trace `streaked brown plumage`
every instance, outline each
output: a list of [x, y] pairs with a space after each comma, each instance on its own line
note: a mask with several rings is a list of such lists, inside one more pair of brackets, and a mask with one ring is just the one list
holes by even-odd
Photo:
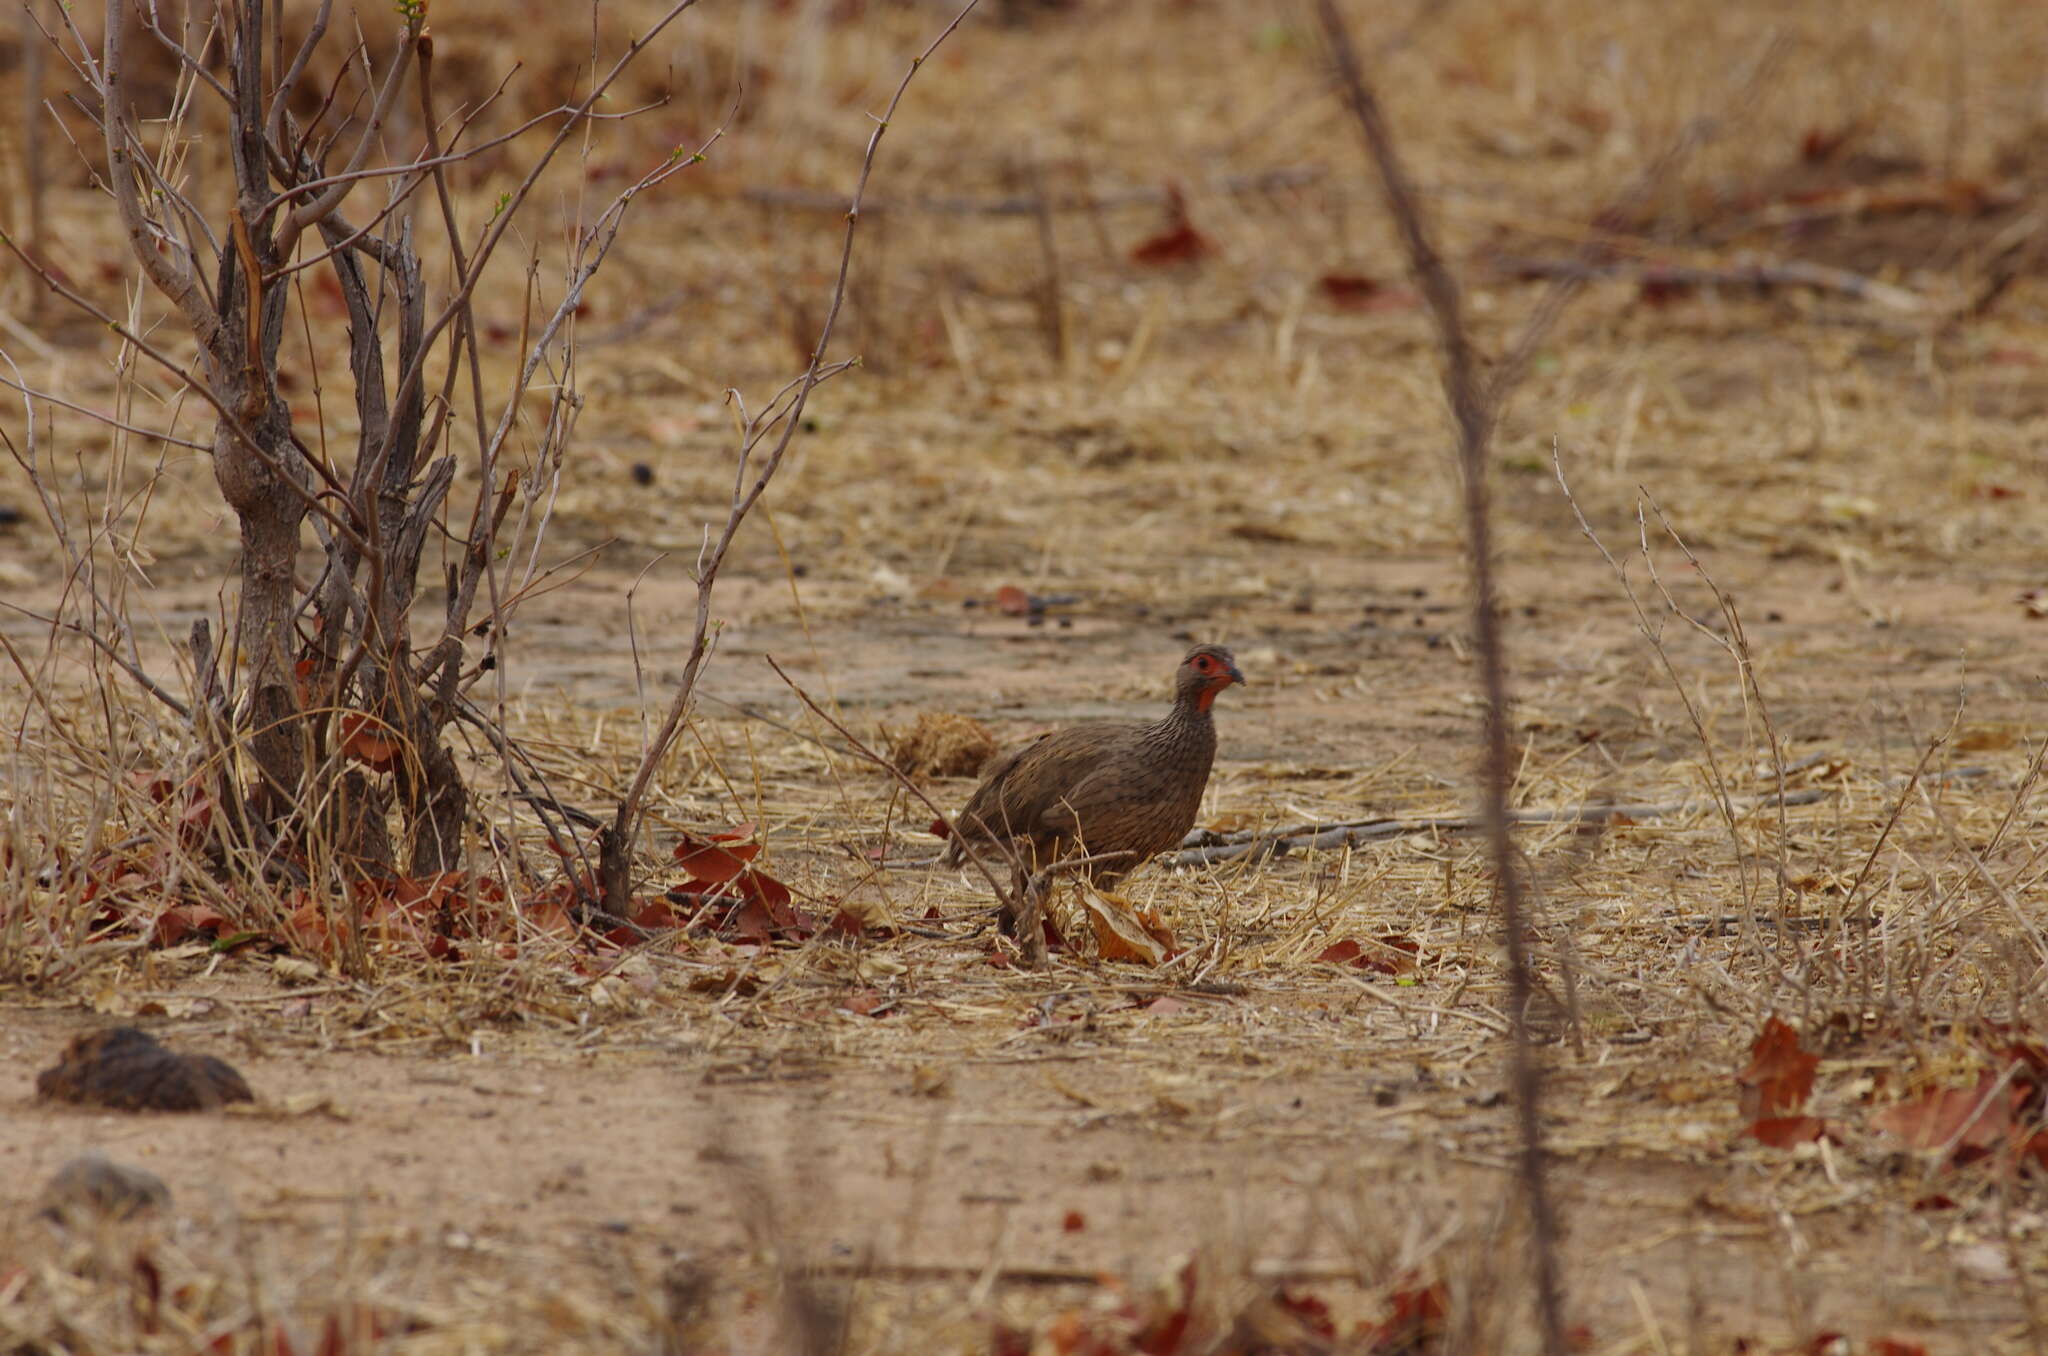
[[1020, 893], [1026, 876], [1069, 856], [1123, 854], [1074, 869], [1105, 890], [1148, 858], [1177, 845], [1194, 824], [1214, 759], [1216, 737], [1210, 707], [1217, 693], [1243, 679], [1228, 648], [1204, 644], [1190, 648], [1177, 670], [1175, 702], [1165, 717], [1155, 722], [1088, 725], [1055, 731], [995, 761], [955, 822], [956, 838], [948, 843], [942, 860], [953, 865], [966, 860], [960, 837], [990, 847], [989, 857], [1004, 858], [998, 844], [1007, 844], [1016, 854], [1015, 872]]

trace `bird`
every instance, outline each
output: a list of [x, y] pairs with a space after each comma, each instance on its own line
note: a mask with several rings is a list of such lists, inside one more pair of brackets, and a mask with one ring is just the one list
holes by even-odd
[[1217, 743], [1211, 708], [1216, 696], [1230, 685], [1246, 683], [1229, 648], [1199, 643], [1188, 650], [1175, 671], [1175, 700], [1164, 718], [1151, 722], [1089, 724], [1052, 731], [996, 760], [957, 818], [941, 861], [960, 866], [974, 847], [1010, 862], [1013, 875], [1013, 897], [1000, 918], [1005, 932], [1036, 945], [1036, 926], [1019, 928], [1021, 916], [1041, 908], [1046, 870], [1067, 859], [1090, 884], [1105, 891], [1146, 860], [1179, 844], [1194, 824], [1211, 770]]

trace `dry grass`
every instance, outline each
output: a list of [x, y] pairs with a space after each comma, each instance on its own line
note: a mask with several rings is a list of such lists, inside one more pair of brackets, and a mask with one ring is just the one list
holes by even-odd
[[[359, 974], [296, 983], [268, 955], [85, 940], [96, 906], [38, 875], [122, 841], [171, 842], [165, 809], [127, 774], [185, 765], [190, 735], [94, 647], [8, 612], [4, 805], [0, 963], [21, 1079], [94, 1014], [149, 1018], [254, 1062], [259, 1093], [330, 1091], [358, 1115], [161, 1127], [19, 1106], [0, 1148], [23, 1189], [0, 1217], [0, 1350], [255, 1350], [273, 1318], [309, 1350], [330, 1313], [383, 1315], [388, 1350], [832, 1350], [990, 1348], [990, 1331], [1121, 1303], [1087, 1278], [1113, 1271], [1138, 1295], [1203, 1250], [1205, 1324], [1223, 1334], [1285, 1275], [1361, 1320], [1412, 1270], [1447, 1277], [1460, 1308], [1449, 1351], [1530, 1347], [1519, 1222], [1499, 1208], [1514, 1140], [1500, 1090], [1505, 991], [1480, 844], [1432, 833], [1129, 881], [1185, 949], [1157, 970], [1101, 963], [1066, 902], [1075, 947], [1039, 976], [989, 966], [988, 900], [963, 878], [874, 862], [928, 851], [927, 816], [794, 703], [757, 657], [772, 652], [864, 736], [944, 710], [988, 720], [1005, 742], [1055, 722], [1154, 705], [1181, 631], [1231, 639], [1255, 686], [1229, 696], [1206, 822], [1225, 828], [1465, 812], [1472, 734], [1448, 431], [1421, 312], [1336, 307], [1317, 280], [1358, 273], [1399, 288], [1393, 243], [1300, 14], [1205, 5], [1091, 3], [977, 20], [920, 79], [882, 156], [844, 344], [866, 369], [834, 382], [737, 556], [703, 706], [652, 796], [655, 878], [674, 833], [752, 822], [801, 902], [901, 928], [893, 938], [764, 948], [697, 936], [597, 954], [526, 918], [456, 965], [370, 951]], [[1497, 352], [1539, 300], [1488, 259], [1571, 254], [1642, 163], [1702, 114], [1723, 126], [1654, 204], [1653, 258], [1724, 267], [1743, 250], [1845, 263], [1928, 300], [1928, 317], [1814, 292], [1713, 290], [1656, 305], [1629, 279], [1595, 282], [1538, 355], [1496, 441], [1517, 719], [1516, 806], [1690, 802], [1683, 812], [1520, 831], [1533, 882], [1572, 1313], [1603, 1352], [1725, 1352], [1739, 1335], [1788, 1351], [1831, 1329], [1954, 1351], [2023, 1350], [2048, 1259], [2033, 1178], [1921, 1163], [1867, 1124], [1871, 1110], [1929, 1081], [1967, 1082], [1963, 1034], [1984, 1019], [2043, 1030], [2035, 635], [2013, 594], [2039, 584], [2045, 294], [2025, 277], [1982, 320], [1942, 324], [2032, 212], [1863, 214], [1807, 231], [1759, 228], [1744, 196], [1799, 179], [1807, 133], [1857, 129], [1856, 154], [1919, 161], [1933, 178], [2029, 187], [2048, 14], [2022, 3], [1868, 6], [1853, 17], [1756, 6], [1551, 3], [1503, 16], [1486, 7], [1353, 15], [1364, 45], [1402, 36], [1375, 76], [1469, 288], [1479, 341]], [[505, 649], [505, 722], [561, 798], [602, 812], [631, 775], [687, 625], [686, 561], [730, 488], [731, 384], [756, 403], [800, 366], [841, 222], [759, 191], [843, 192], [875, 105], [942, 14], [928, 5], [706, 4], [671, 49], [678, 106], [629, 124], [554, 181], [525, 238], [551, 258], [587, 187], [707, 134], [746, 69], [745, 110], [713, 157], [644, 205], [578, 321], [582, 414], [549, 529], [558, 557], [607, 543], [591, 570], [535, 602]], [[96, 630], [183, 695], [172, 643], [215, 607], [227, 528], [203, 456], [42, 406], [38, 447], [104, 611], [44, 527], [7, 527], [0, 593]], [[203, 441], [204, 412], [133, 372], [11, 275], [3, 348], [29, 386]], [[175, 1221], [57, 1242], [26, 1201], [80, 1135], [181, 1167]], [[1815, 1106], [1840, 1139], [1784, 1152], [1742, 1138], [1731, 1078], [1769, 1013], [1797, 1020], [1823, 1058]], [[1052, 213], [1066, 356], [1049, 346], [1039, 219], [931, 204], [1151, 189], [1173, 179], [1218, 255], [1197, 267], [1142, 269], [1129, 252], [1165, 220], [1156, 201]], [[125, 313], [118, 234], [66, 145], [50, 199], [53, 262]], [[485, 857], [547, 877], [555, 859], [479, 745]], [[1753, 668], [1663, 606], [1636, 545], [1687, 612], [1726, 632], [1713, 592], [1651, 518], [1638, 535], [1638, 486], [1647, 487], [1740, 614]], [[345, 345], [287, 341], [301, 423], [345, 405]], [[1629, 567], [1662, 660], [1551, 478], [1555, 445], [1586, 517]], [[531, 42], [437, 13], [441, 46], [497, 73]], [[1314, 961], [1333, 941], [1398, 935], [1418, 948], [1398, 977]], [[486, 382], [512, 371], [523, 300], [483, 297]], [[504, 1117], [475, 1123], [432, 1076], [499, 1083]], [[1001, 585], [1066, 596], [1037, 626], [986, 606]], [[289, 901], [232, 896], [195, 874], [187, 884], [266, 932]], [[517, 172], [517, 146], [462, 185], [478, 217]], [[461, 1144], [506, 1181], [411, 1176]], [[1724, 106], [1774, 30], [1784, 45], [1751, 100]], [[1802, 803], [1778, 812], [1767, 712]], [[624, 591], [661, 550], [634, 603], [644, 674], [628, 658]], [[1251, 193], [1217, 185], [1281, 168], [1309, 180]], [[157, 1312], [136, 1301], [138, 1251], [162, 1273]], [[271, 1180], [285, 1154], [317, 1191]], [[34, 511], [17, 475], [0, 504]]]

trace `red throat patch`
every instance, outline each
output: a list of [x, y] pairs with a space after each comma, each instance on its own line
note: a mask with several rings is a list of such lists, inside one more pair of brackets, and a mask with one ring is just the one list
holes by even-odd
[[1197, 710], [1201, 712], [1208, 712], [1215, 698], [1230, 683], [1226, 680], [1214, 682], [1200, 691], [1196, 700]]

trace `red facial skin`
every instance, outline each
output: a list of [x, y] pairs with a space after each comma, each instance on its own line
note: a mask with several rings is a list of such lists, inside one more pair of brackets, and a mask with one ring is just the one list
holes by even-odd
[[1198, 655], [1191, 663], [1194, 671], [1210, 680], [1197, 696], [1197, 709], [1205, 713], [1209, 710], [1217, 694], [1230, 685], [1245, 681], [1235, 670], [1220, 663], [1210, 654]]

